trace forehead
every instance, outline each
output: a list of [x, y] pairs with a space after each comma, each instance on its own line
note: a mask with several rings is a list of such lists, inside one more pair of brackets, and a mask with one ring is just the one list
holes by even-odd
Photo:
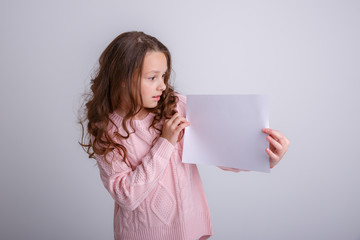
[[167, 61], [166, 57], [164, 53], [160, 52], [150, 51], [152, 52], [147, 52], [144, 58], [143, 67], [143, 73], [154, 72], [166, 72], [167, 68]]

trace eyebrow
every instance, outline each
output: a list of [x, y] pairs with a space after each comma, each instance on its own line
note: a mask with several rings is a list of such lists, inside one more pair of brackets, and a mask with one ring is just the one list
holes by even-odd
[[[155, 73], [159, 73], [162, 71], [152, 70], [154, 71], [150, 71], [144, 74]], [[164, 72], [165, 74], [167, 72], [167, 68]]]

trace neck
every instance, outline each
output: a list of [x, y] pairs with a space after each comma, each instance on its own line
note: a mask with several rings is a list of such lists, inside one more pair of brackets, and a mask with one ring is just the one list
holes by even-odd
[[139, 113], [135, 115], [134, 119], [137, 120], [141, 120], [145, 118], [149, 113], [149, 111], [145, 109], [141, 109]]
[[[147, 115], [151, 112], [148, 110], [143, 108], [143, 109], [132, 118], [135, 120], [141, 120], [147, 117]], [[126, 112], [120, 109], [115, 110], [116, 113], [123, 118], [125, 117], [126, 113]]]

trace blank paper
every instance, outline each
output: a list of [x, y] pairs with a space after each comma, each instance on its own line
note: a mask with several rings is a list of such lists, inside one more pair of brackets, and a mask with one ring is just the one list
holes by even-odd
[[187, 95], [186, 119], [192, 124], [185, 129], [184, 141], [184, 145], [182, 161], [185, 163], [204, 164], [265, 172], [270, 172], [270, 168], [269, 157], [265, 151], [269, 144], [266, 140], [266, 134], [262, 132], [262, 128], [269, 127], [269, 103], [267, 95], [258, 95], [253, 94], [249, 95]]

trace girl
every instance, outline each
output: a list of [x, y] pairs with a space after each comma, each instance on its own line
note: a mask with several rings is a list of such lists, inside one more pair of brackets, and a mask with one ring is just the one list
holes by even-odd
[[[114, 220], [114, 239], [176, 239], [183, 240], [208, 239], [212, 234], [212, 229], [207, 201], [196, 165], [181, 163], [184, 129], [191, 124], [185, 119], [186, 97], [176, 93], [169, 83], [171, 68], [171, 56], [167, 48], [155, 38], [141, 32], [126, 32], [115, 38], [100, 56], [98, 73], [91, 83], [91, 93], [86, 105], [85, 118], [80, 122], [83, 127], [86, 121], [86, 129], [88, 134], [86, 139], [82, 138], [82, 145], [91, 158], [96, 158], [102, 182], [115, 201]], [[280, 132], [270, 129], [263, 129], [263, 132], [269, 134], [270, 149], [265, 149], [270, 157], [271, 167], [275, 166], [286, 152], [289, 144], [288, 140]], [[226, 170], [241, 171], [236, 169], [222, 168]]]

